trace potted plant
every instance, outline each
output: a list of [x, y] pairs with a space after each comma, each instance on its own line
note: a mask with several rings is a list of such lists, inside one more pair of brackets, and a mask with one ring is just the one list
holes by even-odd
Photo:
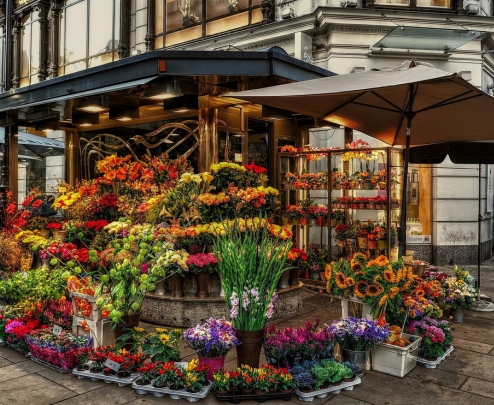
[[341, 225], [336, 226], [334, 230], [335, 232], [335, 240], [337, 241], [337, 245], [341, 247], [345, 246], [346, 245], [347, 233], [349, 229], [349, 226], [345, 224], [341, 224]]
[[351, 317], [344, 318], [339, 321], [335, 321], [329, 326], [328, 331], [334, 342], [339, 344], [342, 351], [344, 361], [349, 361], [359, 366], [359, 373], [356, 374], [364, 375], [365, 367], [370, 350], [377, 345], [387, 340], [389, 336], [389, 331], [387, 327], [380, 324], [378, 320], [374, 321], [363, 318], [356, 318]]
[[469, 274], [468, 270], [462, 270], [457, 266], [454, 267], [454, 276], [446, 278], [444, 281], [445, 297], [445, 303], [453, 309], [453, 315], [456, 322], [463, 322], [463, 310], [476, 301], [475, 300], [476, 289], [472, 285], [473, 278]]
[[212, 389], [214, 390], [216, 394], [223, 395], [227, 394], [229, 390], [231, 383], [230, 373], [227, 372], [222, 369], [218, 369], [213, 375]]
[[419, 348], [418, 355], [429, 361], [434, 361], [438, 358], [444, 355], [447, 344], [446, 343], [446, 336], [444, 330], [438, 326], [439, 322], [436, 320], [429, 317], [423, 317], [423, 320], [415, 320], [411, 322], [408, 327], [408, 332], [412, 334], [421, 336], [422, 340]]
[[232, 321], [237, 337], [243, 344], [237, 347], [237, 365], [247, 364], [254, 367], [258, 367], [265, 321], [273, 316], [274, 311], [275, 289], [281, 275], [285, 268], [285, 261], [292, 245], [289, 235], [280, 228], [273, 227], [265, 218], [234, 221], [232, 228], [225, 228], [225, 234], [218, 237], [214, 246], [215, 254], [219, 259], [218, 268], [221, 275], [227, 303]]
[[239, 343], [230, 322], [222, 318], [220, 319], [210, 318], [203, 324], [190, 328], [184, 333], [183, 338], [186, 342], [186, 346], [190, 347], [198, 354], [200, 363], [209, 365], [210, 368], [207, 374], [209, 380], [213, 380], [213, 375], [219, 369], [223, 367], [226, 354]]
[[188, 268], [191, 273], [195, 275], [197, 288], [196, 297], [202, 298], [209, 297], [208, 288], [209, 280], [209, 276], [216, 268], [218, 261], [213, 253], [196, 253], [198, 254], [189, 255], [186, 262]]
[[166, 362], [177, 361], [180, 359], [180, 349], [179, 351], [180, 340], [182, 336], [182, 332], [177, 329], [156, 328], [154, 332], [145, 334], [142, 338], [142, 344], [139, 346], [142, 352], [150, 357], [152, 361]]

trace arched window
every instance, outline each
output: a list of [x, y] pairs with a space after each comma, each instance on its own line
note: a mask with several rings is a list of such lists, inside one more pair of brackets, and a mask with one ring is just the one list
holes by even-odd
[[67, 0], [62, 9], [60, 24], [59, 69], [58, 75], [66, 74], [118, 60], [117, 52], [120, 38], [120, 0]]

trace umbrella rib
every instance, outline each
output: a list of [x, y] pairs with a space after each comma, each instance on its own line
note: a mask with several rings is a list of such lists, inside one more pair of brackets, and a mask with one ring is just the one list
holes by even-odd
[[352, 104], [354, 104], [367, 107], [383, 110], [391, 112], [399, 113], [403, 113], [405, 111], [401, 110], [397, 110], [389, 108], [383, 107], [378, 106], [364, 103], [358, 102], [352, 102]]
[[326, 114], [326, 116], [329, 116], [338, 110], [344, 107], [349, 104], [353, 103], [354, 101], [355, 100], [362, 96], [366, 94], [368, 92], [364, 92], [357, 95], [353, 98], [338, 106]]
[[[388, 109], [388, 111], [397, 112], [403, 113], [404, 112], [403, 108], [401, 108], [398, 106], [374, 91], [371, 91], [371, 93], [385, 102], [393, 107], [395, 110]], [[381, 108], [384, 109], [386, 108]]]
[[467, 92], [459, 95], [430, 106], [416, 111], [415, 113], [418, 113], [426, 111], [433, 109], [438, 108], [457, 103], [466, 101], [481, 96], [481, 94], [476, 94], [466, 98], [458, 99], [458, 97], [461, 97], [467, 94], [471, 93], [471, 91]]

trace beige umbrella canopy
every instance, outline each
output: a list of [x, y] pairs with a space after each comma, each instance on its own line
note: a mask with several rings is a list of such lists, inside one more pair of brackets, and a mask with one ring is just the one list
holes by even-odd
[[[317, 118], [358, 130], [392, 145], [405, 145], [404, 174], [408, 172], [409, 145], [420, 145], [451, 141], [477, 141], [494, 139], [494, 99], [457, 75], [437, 69], [427, 63], [412, 60], [393, 67], [377, 68], [367, 72], [342, 75], [235, 93], [227, 95], [232, 97], [308, 115]], [[406, 250], [406, 206], [403, 206], [398, 236], [401, 256]], [[406, 200], [407, 184], [405, 175], [402, 201]]]
[[412, 133], [410, 141], [411, 145], [419, 145], [449, 141], [482, 140], [494, 139], [494, 99], [457, 75], [437, 69], [426, 63], [415, 61], [406, 61], [400, 65], [388, 68], [378, 68], [367, 72], [342, 75], [229, 94], [228, 96], [312, 116], [355, 129], [381, 140], [391, 145], [405, 145], [407, 132], [407, 114], [411, 118]]

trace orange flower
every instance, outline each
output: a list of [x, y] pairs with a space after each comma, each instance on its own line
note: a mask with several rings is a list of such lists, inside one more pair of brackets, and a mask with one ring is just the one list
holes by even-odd
[[369, 284], [366, 290], [366, 296], [371, 297], [375, 297], [379, 295], [380, 291], [380, 288], [382, 291], [382, 287], [378, 285], [374, 284], [371, 284], [370, 286]]
[[345, 281], [345, 284], [349, 287], [353, 287], [355, 284], [355, 280], [351, 277], [347, 277]]
[[422, 288], [420, 287], [415, 290], [415, 295], [418, 297], [424, 297], [425, 295], [425, 290]]
[[396, 279], [395, 275], [392, 270], [385, 270], [384, 273], [384, 280], [389, 283], [393, 283], [397, 280]]
[[354, 291], [354, 295], [359, 298], [362, 299], [366, 296], [366, 290], [368, 286], [368, 283], [365, 281], [361, 280], [356, 283], [353, 290]]
[[330, 280], [332, 275], [332, 269], [330, 264], [326, 264], [325, 267], [325, 274], [326, 280]]
[[337, 274], [336, 272], [335, 280], [338, 287], [338, 288], [343, 289], [347, 287], [346, 283], [346, 279], [343, 273], [339, 272]]
[[399, 292], [399, 288], [395, 286], [393, 287], [389, 290], [389, 297], [390, 299], [395, 297]]
[[378, 306], [382, 307], [387, 301], [389, 297], [388, 298], [388, 294], [384, 294], [380, 299], [378, 303]]

